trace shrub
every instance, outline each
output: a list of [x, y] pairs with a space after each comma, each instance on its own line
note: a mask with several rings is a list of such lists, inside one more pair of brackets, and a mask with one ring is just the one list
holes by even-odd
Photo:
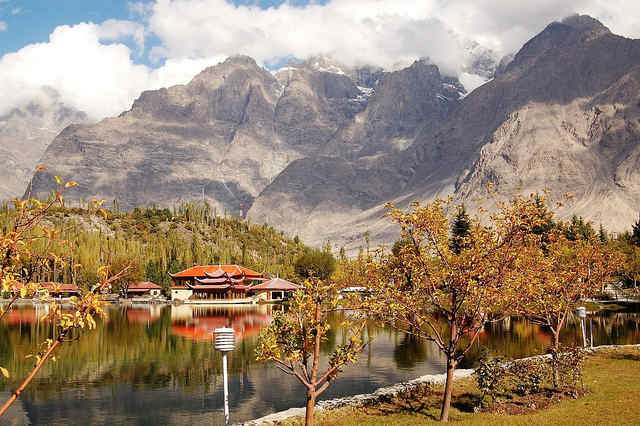
[[558, 373], [559, 385], [570, 390], [577, 390], [579, 382], [583, 388], [582, 379], [582, 373], [585, 357], [585, 353], [583, 349], [579, 347], [562, 347], [557, 351], [551, 351], [551, 359], [550, 363], [556, 368]]
[[483, 356], [480, 360], [479, 365], [475, 372], [475, 376], [478, 387], [482, 393], [480, 401], [480, 405], [486, 405], [486, 398], [487, 396], [491, 398], [491, 404], [495, 403], [496, 397], [505, 390], [505, 384], [508, 372], [503, 359], [496, 357], [491, 357]]
[[532, 358], [517, 361], [512, 363], [509, 368], [509, 374], [514, 392], [520, 395], [527, 395], [540, 392], [545, 381], [549, 379], [550, 373], [548, 364], [543, 358]]
[[406, 410], [417, 413], [422, 412], [428, 405], [428, 397], [433, 394], [433, 388], [432, 384], [426, 382], [424, 383], [420, 383], [409, 387], [403, 390], [393, 397], [392, 397], [390, 402], [403, 409]]

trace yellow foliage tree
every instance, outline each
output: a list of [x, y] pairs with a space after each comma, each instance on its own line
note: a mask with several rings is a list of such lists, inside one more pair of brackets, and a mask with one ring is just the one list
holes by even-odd
[[487, 321], [494, 320], [509, 313], [515, 299], [519, 296], [515, 285], [527, 273], [518, 267], [522, 254], [521, 247], [533, 244], [538, 238], [530, 232], [545, 222], [544, 211], [532, 197], [515, 199], [511, 204], [501, 206], [499, 213], [493, 216], [489, 226], [460, 213], [456, 223], [446, 214], [453, 207], [449, 201], [437, 200], [424, 206], [415, 202], [407, 212], [389, 205], [388, 213], [391, 219], [400, 226], [400, 241], [389, 255], [383, 256], [369, 309], [380, 319], [392, 326], [435, 343], [446, 359], [446, 380], [440, 418], [443, 422], [448, 420], [455, 369], [476, 340]]
[[296, 292], [287, 311], [275, 313], [269, 326], [261, 331], [256, 350], [256, 358], [260, 361], [272, 361], [278, 369], [297, 378], [306, 387], [306, 408], [305, 425], [312, 425], [315, 406], [317, 399], [329, 386], [347, 364], [354, 363], [366, 344], [361, 337], [364, 326], [364, 320], [357, 312], [351, 311], [341, 325], [345, 333], [346, 343], [338, 346], [329, 354], [328, 367], [322, 372], [320, 368], [321, 346], [326, 339], [330, 328], [329, 315], [342, 309], [337, 285], [334, 281], [311, 278], [304, 283], [304, 289]]

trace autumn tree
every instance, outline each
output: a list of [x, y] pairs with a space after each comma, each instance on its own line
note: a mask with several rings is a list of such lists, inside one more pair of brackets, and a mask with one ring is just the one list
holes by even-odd
[[502, 206], [501, 211], [491, 218], [489, 226], [484, 225], [476, 218], [470, 218], [460, 206], [453, 221], [446, 213], [452, 207], [448, 201], [437, 200], [424, 206], [415, 202], [407, 212], [389, 205], [388, 215], [400, 226], [402, 243], [396, 246], [391, 254], [383, 258], [370, 308], [376, 317], [396, 328], [434, 342], [446, 359], [446, 379], [440, 417], [442, 421], [448, 421], [455, 369], [472, 346], [487, 321], [497, 319], [508, 313], [516, 294], [513, 283], [525, 272], [519, 268], [520, 252], [519, 247], [528, 243], [533, 228], [543, 226], [546, 220], [543, 210], [531, 199], [515, 199], [512, 204]]
[[[554, 356], [560, 353], [560, 334], [572, 314], [585, 299], [593, 297], [600, 293], [605, 284], [611, 280], [622, 262], [620, 254], [607, 245], [602, 243], [594, 236], [572, 240], [561, 232], [553, 230], [545, 236], [544, 244], [530, 245], [522, 248], [523, 254], [520, 267], [528, 271], [518, 285], [521, 297], [517, 299], [520, 313], [531, 320], [548, 328], [553, 334], [551, 352]], [[558, 387], [558, 372], [554, 362], [552, 363], [553, 371], [554, 387]]]
[[[54, 354], [58, 347], [69, 340], [76, 329], [94, 329], [96, 317], [104, 314], [101, 292], [108, 290], [111, 283], [122, 278], [126, 271], [110, 276], [108, 267], [101, 268], [98, 272], [100, 279], [90, 290], [83, 293], [81, 297], [74, 297], [69, 300], [70, 310], [63, 312], [55, 302], [47, 299], [47, 289], [41, 288], [38, 282], [32, 282], [32, 274], [26, 266], [36, 267], [41, 269], [65, 267], [65, 257], [54, 253], [54, 249], [63, 250], [69, 243], [60, 237], [60, 232], [49, 225], [46, 220], [47, 214], [56, 208], [64, 207], [64, 190], [77, 186], [75, 182], [64, 182], [61, 177], [55, 176], [56, 187], [46, 202], [35, 199], [14, 200], [12, 214], [0, 233], [0, 293], [9, 294], [9, 302], [0, 312], [0, 320], [12, 307], [17, 299], [41, 295], [44, 301], [49, 303], [49, 312], [46, 318], [54, 324], [56, 334], [42, 343], [40, 351], [34, 356], [35, 362], [33, 369], [12, 393], [6, 402], [0, 408], [0, 418], [4, 415], [12, 404], [32, 381], [43, 366]], [[5, 368], [0, 366], [0, 377], [9, 378], [10, 372]], [[100, 202], [94, 202], [96, 211], [100, 210]], [[44, 170], [40, 167], [37, 172]]]
[[338, 376], [344, 366], [355, 362], [366, 344], [361, 337], [365, 325], [364, 320], [357, 312], [349, 311], [341, 325], [344, 331], [346, 343], [336, 346], [328, 356], [328, 364], [325, 370], [321, 371], [321, 346], [326, 339], [330, 328], [329, 316], [342, 309], [337, 286], [334, 281], [311, 278], [304, 283], [304, 289], [295, 293], [288, 310], [274, 314], [271, 324], [261, 331], [256, 350], [256, 358], [260, 361], [272, 361], [278, 369], [297, 378], [304, 385], [306, 392], [306, 408], [305, 425], [312, 425], [315, 405], [318, 398]]
[[303, 279], [307, 279], [313, 277], [325, 280], [329, 278], [336, 268], [336, 261], [333, 255], [327, 247], [321, 250], [315, 249], [307, 249], [296, 261], [294, 266], [296, 274]]
[[[102, 279], [90, 291], [86, 291], [79, 297], [72, 297], [63, 311], [58, 303], [49, 300], [49, 312], [45, 318], [56, 325], [56, 337], [48, 338], [41, 344], [39, 352], [33, 356], [35, 363], [31, 370], [0, 408], [0, 417], [3, 416], [36, 376], [43, 366], [54, 356], [57, 349], [63, 344], [75, 340], [74, 332], [84, 330], [93, 330], [96, 326], [96, 318], [107, 316], [104, 309], [105, 303], [102, 298], [102, 293], [109, 290], [112, 283], [120, 279], [126, 274], [127, 270], [123, 270], [110, 277], [108, 268], [103, 268], [98, 272]], [[3, 374], [8, 375], [8, 371], [4, 369]]]

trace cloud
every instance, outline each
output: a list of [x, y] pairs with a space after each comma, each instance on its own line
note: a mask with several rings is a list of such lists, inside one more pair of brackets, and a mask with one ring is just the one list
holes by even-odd
[[96, 25], [98, 38], [101, 40], [121, 40], [131, 38], [140, 50], [144, 50], [145, 40], [145, 29], [143, 25], [137, 22], [122, 20], [112, 20], [114, 19], [105, 21], [97, 27]]
[[217, 58], [192, 60], [188, 59], [170, 59], [161, 67], [154, 69], [133, 62], [131, 49], [117, 40], [128, 37], [136, 38], [140, 28], [137, 24], [122, 22], [108, 21], [101, 25], [86, 23], [70, 26], [60, 26], [55, 29], [46, 43], [31, 44], [14, 53], [4, 55], [0, 60], [0, 91], [3, 95], [0, 99], [0, 115], [17, 106], [22, 105], [39, 96], [45, 86], [55, 89], [64, 103], [86, 112], [95, 119], [117, 114], [129, 108], [133, 100], [144, 90], [172, 85], [188, 81], [195, 73]]
[[455, 72], [463, 60], [460, 42], [443, 22], [433, 15], [436, 2], [429, 0], [419, 2], [402, 0], [383, 2], [371, 0], [351, 0], [335, 1], [325, 5], [313, 3], [303, 7], [284, 3], [277, 7], [262, 9], [256, 6], [235, 6], [223, 0], [158, 0], [151, 8], [147, 20], [149, 30], [161, 40], [161, 45], [152, 50], [154, 57], [194, 57], [218, 55], [246, 54], [261, 62], [288, 55], [304, 59], [312, 55], [328, 55], [348, 65], [373, 64], [392, 69], [396, 63], [405, 63], [411, 59], [428, 56], [448, 71]]
[[8, 28], [7, 23], [3, 21], [0, 20], [0, 32], [3, 32], [7, 30]]
[[[429, 57], [445, 74], [456, 75], [471, 89], [485, 80], [469, 72], [469, 65], [473, 57], [469, 49], [471, 39], [501, 55], [511, 53], [551, 22], [576, 12], [590, 14], [601, 20], [616, 33], [635, 38], [640, 37], [640, 3], [636, 0], [539, 0], [535, 2], [517, 2], [507, 0], [333, 0], [324, 5], [314, 1], [305, 6], [297, 6], [290, 2], [264, 9], [254, 5], [236, 6], [224, 0], [156, 0], [129, 3], [129, 11], [136, 21], [109, 20], [100, 24], [88, 23], [56, 27], [47, 42], [32, 44], [0, 58], [0, 114], [33, 98], [44, 87], [50, 87], [59, 92], [62, 101], [98, 118], [117, 114], [128, 108], [141, 91], [186, 82], [202, 69], [235, 54], [247, 54], [262, 63], [273, 63], [285, 57], [305, 58], [316, 55], [328, 55], [347, 65], [371, 64], [394, 70], [420, 57]], [[142, 55], [148, 55], [154, 66], [140, 64]], [[0, 22], [0, 31], [6, 30], [6, 23]]]
[[640, 3], [635, 0], [541, 0], [534, 2], [515, 2], [511, 0], [389, 0], [334, 0], [325, 5], [314, 3], [301, 7], [286, 2], [278, 6], [265, 9], [254, 6], [236, 6], [224, 0], [158, 0], [147, 8], [145, 13], [149, 30], [161, 40], [161, 46], [154, 48], [153, 57], [194, 57], [213, 55], [247, 54], [262, 62], [289, 55], [302, 58], [319, 54], [329, 55], [349, 65], [371, 63], [391, 69], [396, 63], [427, 56], [447, 72], [457, 74], [464, 70], [468, 59], [465, 40], [474, 40], [502, 55], [512, 52], [551, 22], [577, 12], [590, 13], [601, 19], [615, 31], [630, 36], [640, 36]]

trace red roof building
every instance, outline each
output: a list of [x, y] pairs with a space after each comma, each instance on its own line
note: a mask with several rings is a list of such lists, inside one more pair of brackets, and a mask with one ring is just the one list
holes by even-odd
[[299, 285], [280, 278], [275, 278], [270, 280], [269, 280], [251, 287], [251, 292], [260, 296], [265, 300], [281, 300], [289, 298], [292, 293], [303, 288]]
[[152, 282], [146, 281], [144, 282], [138, 282], [130, 283], [125, 290], [126, 297], [155, 296], [161, 296], [162, 287]]
[[65, 297], [78, 295], [80, 294], [80, 290], [78, 286], [74, 284], [59, 283], [53, 282], [43, 282], [38, 284], [39, 288], [42, 289], [47, 290], [51, 296], [60, 297]]
[[248, 268], [237, 265], [208, 265], [204, 266], [194, 266], [185, 270], [170, 275], [173, 280], [172, 293], [172, 300], [218, 300], [246, 299], [252, 283], [264, 280], [264, 275]]

